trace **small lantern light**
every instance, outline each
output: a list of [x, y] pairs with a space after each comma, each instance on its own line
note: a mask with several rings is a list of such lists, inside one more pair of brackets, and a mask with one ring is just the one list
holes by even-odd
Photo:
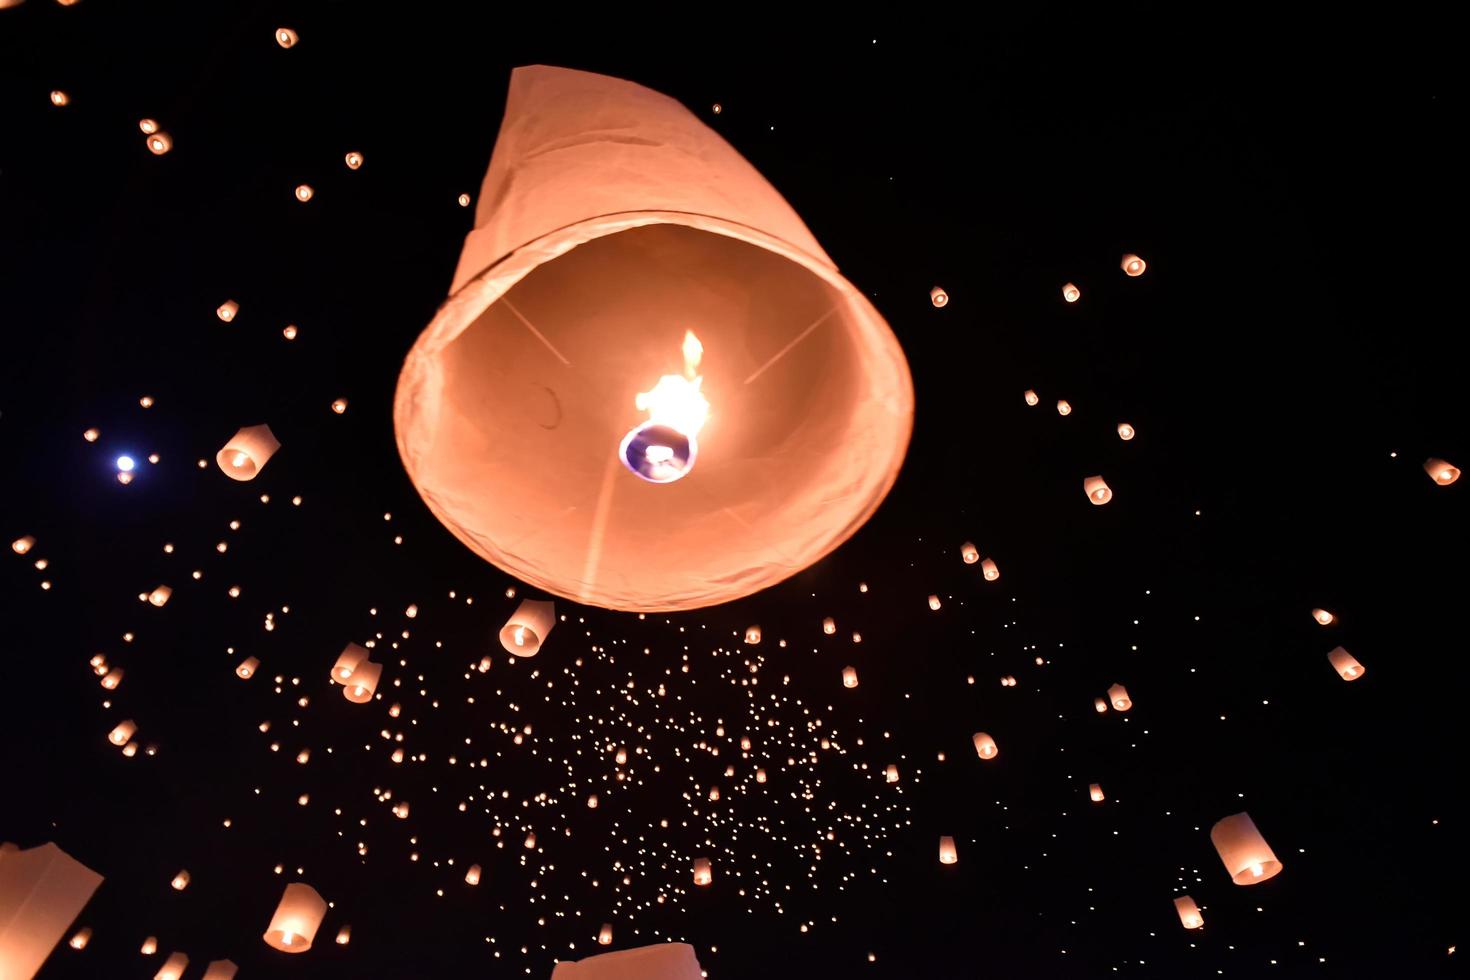
[[156, 607], [161, 607], [167, 603], [172, 593], [172, 588], [165, 585], [160, 585], [153, 590], [148, 596], [149, 603]]
[[1097, 713], [1105, 713], [1108, 709], [1108, 703], [1106, 699], [1097, 696], [1094, 700], [1094, 708]]
[[364, 164], [364, 158], [362, 153], [355, 151], [351, 151], [346, 154], [344, 159], [347, 167], [352, 170], [357, 170]]
[[252, 480], [281, 446], [267, 424], [261, 424], [240, 429], [217, 453], [216, 462], [220, 469], [229, 477], [238, 481]]
[[150, 956], [155, 954], [157, 950], [157, 941], [155, 936], [147, 936], [140, 948], [140, 953], [146, 956]]
[[89, 927], [84, 927], [79, 930], [70, 938], [69, 943], [70, 947], [77, 950], [82, 950], [87, 946], [92, 934], [92, 929]]
[[220, 320], [227, 323], [233, 321], [239, 310], [239, 303], [229, 298], [217, 308], [217, 315]]
[[1267, 880], [1280, 872], [1283, 868], [1247, 813], [1243, 812], [1222, 819], [1211, 828], [1210, 837], [1228, 872], [1236, 885], [1251, 885]]
[[350, 924], [344, 924], [339, 930], [335, 939], [336, 944], [341, 945], [346, 945], [350, 943], [351, 935], [351, 928]]
[[551, 601], [524, 599], [500, 631], [499, 637], [503, 647], [514, 656], [526, 658], [536, 655], [555, 624], [554, 605]]
[[1071, 414], [1072, 409], [1069, 402], [1064, 399], [1059, 399], [1056, 404], [1056, 409], [1059, 415], [1063, 416], [1067, 416]]
[[710, 884], [712, 880], [712, 871], [710, 862], [708, 858], [699, 857], [694, 859], [693, 866], [693, 879], [695, 884], [699, 886], [706, 886]]
[[117, 725], [108, 735], [109, 742], [117, 746], [122, 746], [129, 741], [138, 728], [132, 720], [125, 720]]
[[836, 630], [836, 624], [834, 618], [830, 617], [825, 617], [822, 622], [822, 626], [824, 634], [829, 635], [835, 634]]
[[1137, 277], [1142, 275], [1146, 268], [1146, 262], [1138, 256], [1131, 253], [1127, 253], [1122, 256], [1120, 266], [1128, 277]]
[[948, 865], [957, 863], [957, 852], [953, 836], [941, 836], [939, 840], [939, 863]]
[[1334, 614], [1322, 608], [1314, 608], [1312, 611], [1313, 618], [1320, 626], [1327, 626], [1333, 624], [1336, 620]]
[[758, 645], [761, 641], [761, 630], [759, 625], [751, 625], [745, 630], [744, 637], [744, 642], [749, 645]]
[[252, 656], [247, 658], [238, 665], [236, 669], [236, 675], [242, 679], [250, 679], [259, 667], [259, 662], [258, 658]]
[[311, 185], [303, 183], [297, 186], [294, 191], [294, 195], [299, 202], [304, 203], [309, 202], [314, 195], [314, 189]]
[[378, 682], [381, 676], [382, 664], [364, 661], [355, 667], [351, 674], [343, 683], [344, 697], [352, 703], [366, 703], [372, 700]]
[[464, 879], [466, 883], [472, 886], [478, 885], [481, 877], [481, 866], [473, 863], [467, 871]]
[[1460, 469], [1444, 460], [1436, 458], [1429, 458], [1424, 464], [1425, 471], [1436, 484], [1446, 486], [1456, 482], [1460, 476]]
[[108, 690], [115, 690], [119, 685], [124, 676], [124, 670], [119, 667], [113, 667], [103, 676], [100, 682], [101, 686]]
[[842, 680], [844, 688], [854, 688], [858, 686], [858, 676], [855, 667], [847, 666], [842, 669]]
[[147, 136], [145, 143], [150, 152], [160, 156], [168, 153], [172, 148], [173, 144], [170, 135], [162, 130]]
[[68, 94], [62, 90], [52, 90], [50, 93], [50, 100], [53, 105], [59, 107], [63, 107], [68, 105], [70, 101]]
[[278, 27], [275, 32], [275, 38], [280, 47], [284, 49], [288, 49], [296, 45], [299, 41], [299, 37], [296, 31], [288, 27]]
[[1341, 645], [1329, 652], [1328, 657], [1333, 667], [1345, 681], [1353, 681], [1360, 678], [1365, 672], [1365, 668]]
[[1090, 502], [1094, 505], [1105, 505], [1112, 499], [1113, 494], [1110, 488], [1100, 475], [1084, 478], [1084, 489]]
[[1186, 895], [1177, 897], [1173, 900], [1182, 925], [1186, 929], [1192, 930], [1201, 928], [1203, 924], [1203, 919], [1196, 903], [1191, 897]]
[[340, 415], [344, 414], [348, 406], [348, 401], [344, 398], [337, 398], [331, 404], [331, 408], [334, 413]]
[[1062, 293], [1065, 301], [1070, 304], [1077, 302], [1080, 297], [1080, 291], [1075, 284], [1068, 282], [1062, 287]]
[[611, 944], [613, 940], [613, 928], [611, 924], [604, 923], [600, 928], [597, 940], [598, 944], [606, 946]]
[[145, 118], [140, 120], [138, 124], [141, 132], [146, 135], [151, 135], [155, 133], [159, 130], [159, 125], [156, 120], [149, 118]]
[[1090, 783], [1089, 790], [1090, 799], [1094, 802], [1101, 802], [1105, 800], [1105, 795], [1099, 783]]
[[173, 878], [170, 883], [172, 888], [177, 891], [182, 891], [186, 889], [191, 880], [191, 876], [187, 870], [180, 870]]
[[1116, 711], [1125, 712], [1131, 708], [1132, 702], [1126, 688], [1120, 684], [1111, 685], [1107, 692], [1109, 702]]
[[316, 933], [327, 910], [327, 902], [310, 886], [299, 881], [287, 885], [263, 937], [264, 941], [273, 948], [288, 953], [302, 953], [310, 949]]
[[961, 553], [964, 563], [969, 564], [973, 564], [979, 561], [979, 554], [977, 548], [972, 542], [966, 541], [961, 545]]
[[1130, 441], [1135, 437], [1136, 432], [1133, 426], [1126, 422], [1120, 422], [1117, 427], [1117, 432], [1121, 440], [1126, 441]]
[[948, 295], [942, 287], [936, 285], [930, 289], [930, 296], [933, 306], [937, 308], [942, 308], [946, 306], [949, 301]]
[[973, 744], [979, 758], [986, 760], [994, 759], [998, 753], [998, 748], [992, 736], [983, 732], [977, 732], [972, 737]]
[[1039, 404], [1039, 397], [1035, 391], [1031, 389], [1027, 389], [1023, 394], [1024, 399], [1027, 405], [1033, 407]]

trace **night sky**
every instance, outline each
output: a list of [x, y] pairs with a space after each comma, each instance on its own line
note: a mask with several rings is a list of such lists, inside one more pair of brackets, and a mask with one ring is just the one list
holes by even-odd
[[[0, 560], [5, 636], [0, 648], [0, 840], [57, 844], [107, 878], [76, 923], [94, 930], [85, 950], [57, 949], [40, 977], [151, 977], [169, 952], [238, 962], [241, 977], [549, 977], [554, 960], [596, 955], [598, 926], [612, 923], [615, 949], [672, 939], [692, 943], [709, 977], [1459, 976], [1467, 872], [1463, 675], [1465, 483], [1437, 487], [1423, 461], [1470, 459], [1459, 354], [1464, 107], [1432, 50], [1399, 66], [1315, 35], [1240, 40], [1196, 24], [1076, 22], [1057, 12], [979, 26], [909, 8], [802, 32], [735, 8], [583, 21], [569, 8], [523, 24], [488, 4], [30, 2], [0, 12], [0, 538], [36, 544]], [[874, 517], [833, 554], [775, 587], [721, 607], [646, 617], [555, 600], [560, 621], [537, 658], [512, 662], [496, 633], [530, 589], [464, 548], [426, 509], [393, 444], [392, 398], [403, 356], [445, 298], [499, 124], [511, 69], [535, 63], [624, 77], [679, 100], [727, 139], [788, 199], [841, 270], [884, 314], [908, 357], [916, 398], [913, 439], [896, 485]], [[1208, 838], [1212, 823], [1248, 811], [1285, 868], [1257, 886], [1235, 886]], [[334, 903], [310, 952], [288, 957], [260, 939], [284, 886], [298, 879]], [[253, 482], [226, 479], [213, 457], [240, 426], [268, 422], [283, 446]], [[385, 671], [373, 703], [348, 704], [327, 674], [346, 642], [372, 642]], [[1203, 910], [1204, 929], [1184, 930], [1171, 899], [1187, 892]], [[1367, 669], [1345, 684], [1326, 657], [1341, 644]], [[171, 135], [172, 150], [152, 155], [137, 124], [146, 116]], [[126, 758], [106, 735], [133, 718], [140, 751]], [[1125, 683], [1132, 710], [1095, 712], [1093, 699]], [[1001, 569], [994, 582], [959, 557], [967, 540]], [[1103, 473], [1115, 498], [1090, 507], [1081, 480]], [[99, 652], [126, 676], [109, 692], [88, 663]], [[1000, 755], [982, 762], [969, 741], [977, 730], [994, 736]], [[709, 856], [714, 883], [695, 888], [689, 866]], [[938, 863], [939, 836], [955, 837], [959, 863]], [[1124, 252], [1147, 260], [1137, 279], [1118, 268]], [[139, 600], [161, 583], [174, 589], [165, 607]]]

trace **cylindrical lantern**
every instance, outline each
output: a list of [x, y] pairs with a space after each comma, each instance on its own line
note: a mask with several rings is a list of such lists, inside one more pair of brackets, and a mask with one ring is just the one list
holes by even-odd
[[343, 696], [352, 703], [366, 703], [371, 701], [381, 676], [382, 664], [365, 661], [357, 666], [349, 677], [343, 684]]
[[165, 585], [160, 585], [153, 590], [148, 596], [148, 602], [156, 607], [161, 607], [167, 603], [172, 593], [172, 588]]
[[296, 882], [287, 885], [263, 938], [266, 943], [277, 950], [289, 953], [300, 953], [310, 949], [316, 933], [327, 910], [327, 903], [312, 887], [304, 883]]
[[753, 645], [759, 644], [761, 640], [761, 628], [757, 625], [751, 625], [745, 630], [744, 641], [746, 644]]
[[1190, 896], [1186, 895], [1177, 897], [1173, 901], [1183, 927], [1190, 930], [1202, 928], [1203, 919], [1196, 903]]
[[1345, 681], [1353, 681], [1361, 677], [1365, 672], [1365, 668], [1341, 645], [1329, 652], [1328, 657], [1333, 667]]
[[80, 950], [85, 948], [91, 938], [92, 930], [90, 927], [84, 927], [72, 935], [69, 941], [69, 945], [74, 949]]
[[1089, 477], [1084, 479], [1084, 490], [1090, 502], [1095, 505], [1104, 505], [1112, 499], [1112, 491], [1102, 477], [1098, 475]]
[[100, 683], [105, 689], [111, 690], [115, 690], [119, 685], [124, 676], [124, 670], [119, 667], [112, 667], [103, 677]]
[[479, 885], [481, 874], [481, 866], [473, 863], [467, 871], [465, 877], [465, 882], [470, 885]]
[[611, 924], [604, 923], [600, 928], [597, 941], [601, 945], [610, 945], [613, 940], [613, 928]]
[[300, 184], [295, 189], [294, 193], [297, 200], [303, 203], [310, 201], [314, 195], [314, 188], [308, 184]]
[[[499, 135], [450, 295], [405, 359], [393, 406], [397, 444], [408, 475], [435, 516], [470, 549], [524, 582], [575, 601], [624, 611], [667, 612], [727, 603], [783, 581], [831, 552], [866, 522], [889, 490], [900, 468], [912, 427], [913, 389], [902, 349], [866, 295], [841, 275], [789, 205], [730, 145], [679, 102], [635, 84], [585, 72], [536, 65], [514, 70]], [[670, 469], [683, 474], [671, 483], [638, 478]]]
[[1105, 713], [1108, 709], [1108, 703], [1106, 699], [1098, 697], [1094, 699], [1094, 705], [1096, 713]]
[[1125, 441], [1129, 441], [1133, 439], [1136, 433], [1134, 427], [1130, 424], [1126, 422], [1118, 423], [1117, 430], [1118, 434], [1121, 440]]
[[836, 630], [836, 624], [834, 618], [830, 617], [823, 618], [822, 626], [824, 634], [829, 635], [835, 634]]
[[339, 683], [345, 683], [359, 665], [368, 660], [369, 652], [363, 647], [355, 643], [348, 643], [339, 655], [332, 669], [332, 678]]
[[13, 541], [11, 546], [13, 551], [19, 555], [25, 555], [33, 548], [36, 540], [33, 536], [27, 535]]
[[1131, 253], [1127, 253], [1122, 256], [1120, 266], [1128, 277], [1137, 277], [1142, 275], [1146, 268], [1146, 262], [1138, 256]]
[[253, 676], [259, 666], [259, 662], [258, 658], [252, 656], [247, 658], [238, 665], [236, 669], [237, 676], [243, 679], [248, 679]]
[[855, 667], [847, 666], [842, 669], [842, 678], [843, 686], [847, 688], [854, 688], [858, 686], [858, 676]]
[[973, 564], [980, 560], [978, 550], [972, 542], [966, 541], [961, 545], [961, 553], [964, 563], [969, 564]]
[[109, 733], [108, 738], [111, 743], [118, 746], [122, 746], [129, 741], [138, 728], [132, 720], [127, 720], [120, 723]]
[[897, 783], [900, 778], [899, 770], [895, 764], [888, 764], [885, 769], [885, 781], [888, 783]]
[[280, 446], [267, 424], [261, 424], [240, 429], [217, 453], [217, 465], [225, 474], [238, 481], [247, 481], [253, 479]]
[[599, 804], [598, 794], [589, 794], [586, 802], [589, 809], [596, 809]]
[[[159, 131], [146, 136], [145, 143], [148, 149], [155, 155], [163, 155], [169, 152], [173, 146], [171, 137], [167, 132]], [[220, 317], [228, 321], [228, 317]]]
[[1313, 619], [1320, 625], [1325, 626], [1330, 625], [1334, 622], [1336, 617], [1330, 612], [1321, 608], [1314, 608], [1312, 611]]
[[998, 579], [1000, 575], [996, 562], [990, 558], [986, 558], [981, 563], [982, 573], [985, 580], [990, 581], [994, 581]]
[[277, 43], [283, 48], [289, 49], [299, 42], [299, 36], [295, 30], [287, 27], [281, 27], [276, 29], [275, 36]]
[[1126, 688], [1120, 684], [1113, 684], [1107, 691], [1108, 699], [1113, 708], [1121, 712], [1126, 712], [1131, 708], [1132, 702]]
[[147, 936], [140, 948], [140, 953], [146, 956], [150, 956], [155, 954], [157, 950], [157, 941], [155, 936]]
[[755, 773], [755, 776], [757, 783], [764, 784], [767, 780], [767, 772], [762, 768], [758, 768]]
[[983, 732], [977, 732], [972, 737], [973, 744], [979, 758], [986, 760], [995, 758], [998, 753], [998, 748], [992, 736]]
[[694, 859], [693, 864], [693, 879], [695, 884], [701, 886], [705, 886], [710, 884], [712, 880], [712, 871], [711, 864], [708, 858], [699, 857]]
[[946, 306], [949, 300], [947, 293], [942, 287], [936, 285], [930, 289], [930, 295], [931, 301], [934, 307], [939, 308]]
[[310, 755], [310, 749], [303, 749], [297, 754], [296, 761], [300, 764], [305, 764], [309, 761]]
[[362, 153], [355, 151], [351, 151], [346, 154], [344, 159], [347, 167], [352, 170], [359, 169], [363, 164], [364, 158]]
[[1033, 407], [1039, 404], [1039, 397], [1034, 390], [1028, 389], [1022, 394], [1027, 405]]
[[187, 955], [181, 952], [172, 952], [155, 975], [154, 980], [181, 980], [189, 961]]
[[220, 320], [227, 323], [232, 321], [238, 313], [239, 303], [231, 299], [226, 301], [217, 308], [217, 315]]
[[1255, 884], [1273, 877], [1282, 870], [1282, 866], [1255, 826], [1248, 813], [1243, 812], [1221, 819], [1210, 830], [1211, 839], [1233, 881], [1239, 885]]
[[1062, 291], [1064, 299], [1067, 303], [1075, 303], [1080, 297], [1080, 290], [1075, 284], [1068, 282], [1063, 286]]
[[171, 887], [178, 891], [184, 890], [190, 882], [191, 876], [187, 870], [180, 870], [171, 881]]
[[957, 863], [957, 851], [953, 837], [949, 836], [941, 836], [939, 842], [939, 860], [941, 864], [953, 864]]
[[233, 980], [238, 970], [238, 966], [230, 960], [210, 961], [201, 980]]
[[514, 613], [502, 628], [499, 635], [503, 647], [510, 653], [519, 657], [530, 657], [536, 655], [555, 624], [554, 604], [550, 601], [543, 601], [527, 599], [522, 601]]
[[339, 930], [335, 938], [336, 945], [346, 945], [350, 943], [351, 935], [351, 928], [350, 924], [344, 924]]
[[1092, 783], [1088, 785], [1090, 798], [1093, 802], [1101, 802], [1105, 799], [1105, 795], [1099, 783]]
[[535, 849], [536, 845], [536, 836], [534, 832], [528, 832], [527, 836], [524, 841], [524, 847], [527, 849]]
[[936, 595], [931, 594], [928, 598], [927, 602], [930, 609], [936, 611], [940, 609], [942, 604], [940, 598]]
[[1424, 464], [1425, 471], [1436, 484], [1443, 486], [1454, 483], [1460, 477], [1460, 469], [1444, 460], [1436, 458], [1429, 458]]
[[1056, 408], [1059, 415], [1066, 416], [1070, 414], [1072, 410], [1069, 402], [1065, 399], [1057, 400]]

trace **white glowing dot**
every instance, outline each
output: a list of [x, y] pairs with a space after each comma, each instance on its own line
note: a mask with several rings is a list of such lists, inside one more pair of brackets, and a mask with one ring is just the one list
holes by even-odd
[[129, 456], [124, 455], [118, 457], [116, 461], [117, 469], [123, 472], [129, 472], [134, 469], [135, 463], [133, 459]]

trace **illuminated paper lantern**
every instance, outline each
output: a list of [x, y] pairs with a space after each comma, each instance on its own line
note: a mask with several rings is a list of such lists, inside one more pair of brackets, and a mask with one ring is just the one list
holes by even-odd
[[1460, 469], [1441, 459], [1435, 458], [1429, 458], [1424, 464], [1425, 471], [1436, 484], [1443, 486], [1449, 485], [1457, 481], [1460, 475]]
[[305, 203], [311, 200], [314, 195], [314, 189], [311, 185], [305, 184], [300, 184], [295, 188], [294, 195], [299, 202]]
[[847, 666], [842, 669], [842, 680], [844, 688], [854, 688], [858, 686], [858, 676], [855, 667]]
[[170, 884], [173, 889], [179, 891], [186, 889], [191, 880], [191, 876], [187, 870], [180, 870], [173, 878]]
[[1108, 709], [1108, 703], [1106, 699], [1097, 696], [1094, 700], [1094, 708], [1097, 713], [1105, 713]]
[[1335, 622], [1336, 617], [1330, 612], [1321, 608], [1313, 608], [1312, 615], [1315, 621], [1320, 625], [1325, 626], [1330, 625]]
[[1095, 505], [1103, 505], [1109, 502], [1113, 495], [1111, 490], [1101, 476], [1092, 476], [1084, 479], [1084, 489], [1090, 502]]
[[238, 313], [239, 305], [235, 300], [228, 300], [216, 309], [217, 315], [220, 320], [227, 323], [232, 321]]
[[992, 736], [983, 732], [977, 732], [972, 737], [972, 742], [979, 758], [986, 760], [995, 758], [998, 753], [998, 748]]
[[477, 864], [473, 864], [467, 871], [465, 877], [465, 882], [470, 885], [479, 885], [481, 874], [481, 866]]
[[1138, 256], [1131, 253], [1127, 253], [1122, 256], [1120, 266], [1128, 277], [1137, 277], [1142, 275], [1146, 268], [1146, 262]]
[[940, 598], [936, 595], [931, 595], [927, 598], [928, 605], [931, 610], [936, 611], [940, 609], [942, 604]]
[[226, 475], [238, 481], [252, 480], [281, 446], [267, 424], [261, 424], [240, 429], [219, 451], [216, 458], [217, 464]]
[[344, 683], [349, 678], [359, 665], [368, 660], [369, 654], [365, 648], [355, 643], [348, 643], [337, 659], [332, 670], [332, 678], [340, 683]]
[[351, 151], [346, 154], [344, 159], [347, 167], [352, 170], [357, 170], [364, 164], [364, 155], [356, 151]]
[[946, 306], [949, 300], [948, 294], [940, 286], [933, 286], [930, 291], [930, 296], [933, 307], [942, 308]]
[[949, 836], [941, 836], [939, 840], [939, 863], [948, 865], [957, 863], [957, 851], [953, 837]]
[[1186, 895], [1177, 897], [1173, 901], [1182, 925], [1186, 929], [1192, 930], [1201, 928], [1203, 924], [1203, 919], [1196, 903], [1190, 896]]
[[536, 655], [555, 624], [554, 604], [550, 601], [543, 601], [527, 599], [522, 601], [514, 613], [502, 628], [499, 635], [503, 647], [510, 653], [519, 657], [530, 657]]
[[372, 700], [378, 682], [381, 676], [382, 665], [369, 661], [362, 661], [343, 684], [343, 693], [345, 698], [352, 703], [366, 703]]
[[264, 941], [273, 948], [288, 953], [300, 953], [309, 950], [328, 907], [326, 902], [311, 886], [297, 881], [287, 885], [263, 937]]
[[1120, 684], [1113, 684], [1107, 691], [1108, 700], [1112, 707], [1118, 711], [1125, 712], [1131, 708], [1132, 702], [1126, 688]]
[[1039, 404], [1039, 397], [1034, 390], [1028, 389], [1022, 394], [1027, 405], [1033, 407]]
[[1267, 880], [1280, 872], [1283, 868], [1247, 813], [1243, 812], [1221, 819], [1210, 830], [1211, 840], [1233, 881], [1238, 885], [1251, 885]]
[[994, 581], [998, 579], [1000, 575], [997, 564], [992, 558], [986, 558], [981, 563], [982, 573], [985, 580], [990, 581]]
[[702, 980], [704, 973], [691, 946], [681, 943], [662, 943], [655, 945], [601, 954], [578, 961], [563, 961], [556, 964], [551, 975], [551, 980]]
[[299, 40], [299, 36], [295, 30], [287, 27], [276, 28], [275, 37], [277, 44], [284, 49], [288, 49], [296, 45]]
[[50, 100], [52, 104], [58, 107], [63, 107], [68, 105], [70, 101], [69, 95], [64, 90], [52, 90], [50, 93]]
[[339, 415], [344, 414], [348, 406], [348, 400], [341, 398], [334, 400], [331, 404], [331, 408], [334, 413]]
[[1065, 301], [1070, 304], [1077, 302], [1080, 297], [1080, 290], [1075, 284], [1068, 282], [1062, 288], [1062, 293]]
[[181, 980], [189, 962], [188, 956], [181, 952], [172, 952], [154, 976], [154, 980]]
[[535, 849], [536, 845], [536, 836], [534, 832], [528, 832], [528, 833], [524, 841], [524, 847], [527, 849]]
[[124, 670], [119, 667], [113, 667], [103, 676], [100, 682], [101, 686], [109, 690], [115, 690], [119, 685], [124, 676]]
[[900, 778], [900, 774], [897, 766], [893, 764], [888, 764], [885, 769], [885, 781], [890, 784], [899, 782]]
[[1134, 428], [1130, 423], [1123, 422], [1118, 424], [1117, 428], [1117, 432], [1121, 440], [1126, 441], [1131, 441], [1137, 433]]
[[[69, 856], [52, 842], [24, 850], [7, 843], [0, 850], [0, 977], [27, 980], [35, 975], [66, 934], [104, 878]], [[83, 928], [86, 935], [78, 949], [86, 945], [92, 930]]]
[[155, 133], [159, 130], [159, 125], [157, 121], [151, 118], [144, 118], [139, 121], [138, 125], [141, 132], [146, 135], [151, 135]]
[[93, 930], [89, 927], [84, 927], [73, 934], [69, 942], [70, 947], [77, 950], [83, 950], [90, 940]]
[[599, 804], [599, 800], [598, 795], [594, 793], [589, 795], [586, 802], [589, 809], [596, 809]]
[[829, 635], [835, 634], [836, 630], [836, 626], [835, 619], [831, 617], [825, 617], [822, 622], [822, 626], [824, 634]]
[[171, 587], [160, 585], [153, 590], [148, 596], [149, 603], [156, 607], [161, 607], [167, 603], [172, 593]]
[[121, 746], [128, 742], [138, 728], [132, 720], [126, 720], [117, 725], [108, 735], [109, 740], [113, 745]]
[[32, 535], [27, 535], [13, 541], [11, 546], [13, 551], [19, 555], [24, 555], [31, 551], [34, 546], [36, 539]]
[[758, 768], [755, 773], [756, 782], [762, 784], [766, 783], [767, 779], [767, 772], [762, 768]]
[[1365, 672], [1365, 668], [1341, 645], [1329, 652], [1328, 657], [1333, 667], [1345, 681], [1353, 681], [1360, 678]]
[[1090, 799], [1094, 802], [1101, 802], [1105, 799], [1105, 795], [1099, 783], [1091, 783], [1089, 786], [1089, 793]]
[[[524, 582], [579, 602], [625, 611], [675, 611], [729, 602], [778, 583], [830, 553], [866, 521], [890, 489], [904, 457], [912, 425], [913, 393], [908, 368], [895, 336], [863, 293], [840, 275], [792, 209], [732, 147], [676, 101], [626, 81], [540, 65], [513, 72], [504, 120], [447, 302], [407, 354], [393, 406], [397, 444], [408, 475], [433, 514], [472, 550]], [[637, 404], [668, 406], [653, 393], [683, 393], [678, 404], [697, 416], [690, 388], [707, 404], [708, 424], [655, 422]], [[662, 473], [660, 466], [687, 474], [676, 482], [652, 483], [627, 471]], [[703, 352], [696, 360], [688, 343], [691, 327]]]
[[1070, 415], [1072, 410], [1069, 402], [1065, 399], [1057, 400], [1056, 408], [1059, 415], [1064, 416]]
[[157, 950], [157, 941], [155, 936], [147, 936], [140, 948], [140, 953], [146, 956], [150, 956], [155, 954]]
[[155, 155], [164, 155], [172, 149], [173, 143], [170, 135], [162, 130], [148, 136], [145, 141], [147, 148]]
[[238, 665], [236, 669], [236, 675], [245, 680], [251, 678], [259, 667], [259, 662], [258, 658], [252, 656], [247, 658]]
[[613, 929], [611, 924], [604, 923], [600, 928], [597, 940], [598, 944], [606, 946], [611, 944], [613, 940]]
[[335, 938], [336, 945], [346, 945], [350, 943], [351, 935], [351, 925], [343, 925], [339, 930]]
[[216, 960], [209, 963], [203, 976], [202, 980], [233, 980], [238, 970], [238, 966], [230, 960]]
[[979, 561], [979, 554], [976, 546], [971, 542], [967, 541], [962, 543], [961, 550], [962, 560], [967, 564], [973, 564]]
[[745, 630], [744, 639], [745, 644], [756, 645], [761, 642], [761, 628], [757, 625], [751, 625]]
[[710, 884], [712, 880], [712, 869], [709, 859], [701, 857], [693, 860], [693, 879], [695, 884], [699, 886], [706, 886]]

